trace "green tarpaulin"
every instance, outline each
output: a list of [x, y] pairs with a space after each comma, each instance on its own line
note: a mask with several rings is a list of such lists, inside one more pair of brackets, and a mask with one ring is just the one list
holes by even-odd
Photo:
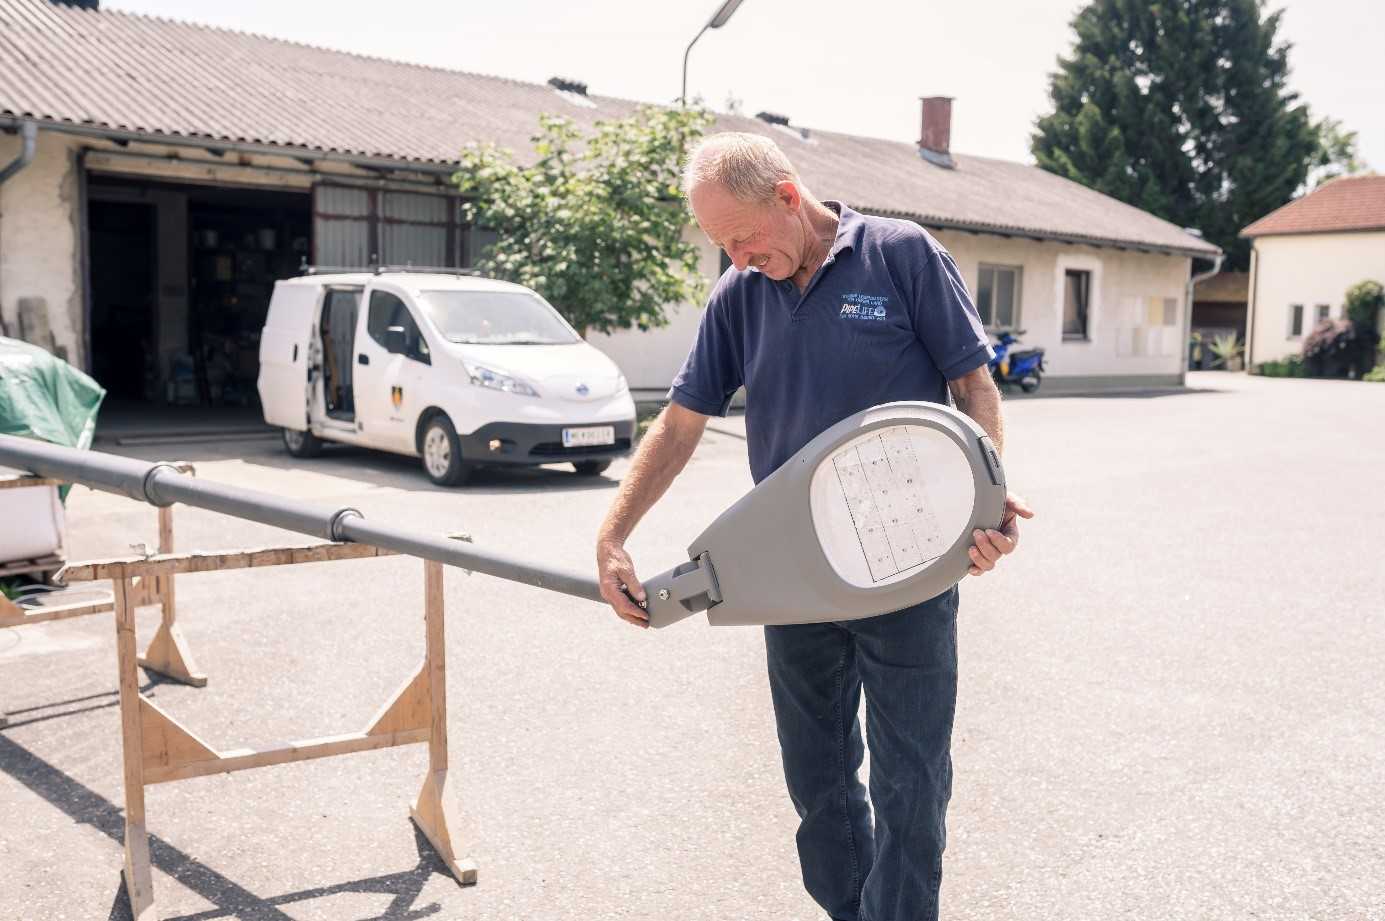
[[69, 447], [88, 449], [93, 439], [98, 411], [106, 391], [90, 377], [43, 349], [18, 340], [0, 337], [0, 433], [30, 437]]

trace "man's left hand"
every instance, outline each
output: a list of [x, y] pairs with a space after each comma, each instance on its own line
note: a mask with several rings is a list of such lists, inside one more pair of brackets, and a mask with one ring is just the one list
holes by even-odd
[[1034, 512], [1023, 499], [1013, 494], [1007, 494], [1002, 524], [1000, 529], [977, 530], [973, 532], [974, 544], [968, 552], [972, 564], [968, 571], [971, 576], [978, 576], [993, 570], [1003, 556], [1013, 552], [1019, 542], [1018, 518], [1034, 518]]

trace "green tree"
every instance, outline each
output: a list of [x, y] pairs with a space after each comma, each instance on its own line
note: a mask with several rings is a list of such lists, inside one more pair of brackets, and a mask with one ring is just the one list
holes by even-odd
[[1359, 157], [1357, 132], [1348, 130], [1336, 119], [1324, 118], [1317, 125], [1319, 145], [1312, 162], [1312, 169], [1306, 184], [1311, 188], [1315, 188], [1330, 180], [1341, 176], [1357, 174], [1365, 171], [1366, 167]]
[[1350, 321], [1374, 331], [1381, 331], [1377, 328], [1379, 315], [1385, 307], [1385, 286], [1375, 280], [1364, 280], [1348, 289], [1345, 296], [1344, 313]]
[[531, 165], [517, 163], [512, 152], [489, 145], [469, 145], [463, 152], [454, 179], [464, 197], [464, 215], [470, 223], [495, 231], [499, 239], [479, 260], [480, 269], [497, 277], [526, 285], [546, 297], [583, 335], [590, 329], [606, 332], [633, 327], [643, 330], [666, 324], [665, 305], [701, 299], [705, 282], [698, 270], [698, 248], [683, 238], [689, 220], [681, 203], [680, 172], [683, 155], [712, 121], [706, 111], [642, 107], [626, 119], [598, 122], [586, 137], [569, 119], [544, 115], [532, 140], [535, 156]]
[[1228, 268], [1245, 268], [1250, 246], [1236, 236], [1241, 228], [1288, 201], [1304, 183], [1319, 148], [1319, 130], [1287, 84], [1289, 44], [1277, 38], [1281, 13], [1265, 13], [1263, 0], [1094, 0], [1074, 17], [1075, 46], [1051, 76], [1050, 93], [1054, 111], [1038, 119], [1030, 147], [1040, 166], [1184, 226], [1196, 227], [1228, 253]]

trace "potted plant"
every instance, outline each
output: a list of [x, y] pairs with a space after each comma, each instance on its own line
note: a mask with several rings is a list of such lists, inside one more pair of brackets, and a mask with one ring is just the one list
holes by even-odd
[[1210, 350], [1224, 369], [1231, 371], [1242, 371], [1242, 357], [1243, 347], [1239, 340], [1238, 335], [1234, 332], [1214, 337], [1210, 346]]

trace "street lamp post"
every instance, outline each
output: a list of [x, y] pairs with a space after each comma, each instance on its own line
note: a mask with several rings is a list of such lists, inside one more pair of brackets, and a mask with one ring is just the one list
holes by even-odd
[[731, 17], [744, 0], [725, 0], [717, 11], [702, 28], [687, 46], [683, 59], [682, 88], [679, 99], [680, 106], [686, 106], [687, 72], [689, 55], [693, 47], [708, 29], [717, 29], [723, 26]]

